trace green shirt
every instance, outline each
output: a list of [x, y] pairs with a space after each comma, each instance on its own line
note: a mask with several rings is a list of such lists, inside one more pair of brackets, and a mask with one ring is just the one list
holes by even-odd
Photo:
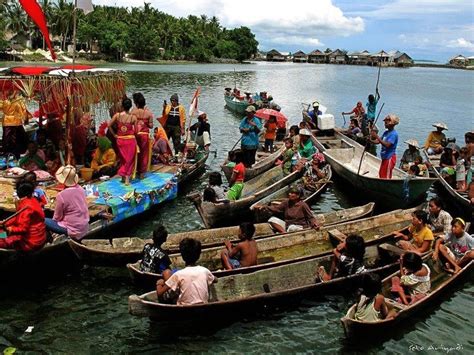
[[301, 142], [299, 147], [298, 150], [302, 158], [311, 159], [312, 155], [316, 153], [316, 150], [311, 140], [309, 138], [306, 143]]

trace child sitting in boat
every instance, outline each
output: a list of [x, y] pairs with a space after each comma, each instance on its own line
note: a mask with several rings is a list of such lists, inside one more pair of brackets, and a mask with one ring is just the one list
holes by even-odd
[[400, 259], [400, 277], [396, 276], [392, 277], [392, 287], [391, 291], [397, 294], [400, 298], [399, 302], [406, 305], [414, 303], [426, 296], [431, 287], [430, 274], [430, 270], [428, 266], [423, 263], [421, 256], [415, 253], [409, 252], [404, 254]]
[[277, 164], [282, 166], [283, 172], [286, 176], [287, 175], [291, 173], [293, 169], [294, 163], [296, 163], [297, 159], [294, 159], [295, 153], [293, 139], [288, 137], [284, 140], [285, 148], [285, 149], [282, 154], [278, 159], [276, 163]]
[[432, 231], [427, 227], [428, 219], [428, 214], [424, 211], [418, 210], [412, 213], [412, 225], [408, 227], [408, 235], [402, 233], [398, 231], [394, 232], [394, 237], [398, 239], [404, 239], [397, 242], [397, 245], [401, 248], [405, 250], [420, 254], [424, 253], [430, 250], [433, 242], [434, 238]]
[[147, 243], [144, 247], [142, 253], [142, 259], [140, 265], [140, 270], [143, 272], [147, 272], [151, 273], [162, 274], [165, 270], [170, 269], [171, 261], [167, 253], [162, 248], [162, 244], [166, 242], [168, 234], [167, 230], [163, 225], [159, 225], [153, 232], [153, 243]]
[[306, 172], [303, 179], [304, 188], [310, 191], [316, 191], [321, 185], [320, 180], [324, 180], [327, 175], [327, 165], [325, 161], [324, 155], [321, 153], [317, 153], [312, 156], [312, 160], [306, 164]]
[[209, 175], [209, 183], [208, 187], [212, 188], [215, 192], [217, 201], [218, 200], [222, 200], [226, 199], [226, 196], [224, 188], [222, 186], [222, 177], [220, 173], [218, 172], [211, 172]]
[[159, 280], [156, 285], [158, 300], [164, 303], [170, 303], [173, 299], [173, 293], [178, 293], [176, 301], [177, 305], [190, 305], [195, 304], [208, 303], [209, 297], [209, 286], [214, 282], [218, 281], [207, 268], [196, 265], [201, 253], [201, 243], [191, 238], [184, 238], [179, 245], [180, 252], [186, 266], [184, 269], [177, 271], [171, 275], [171, 271], [163, 273], [163, 279]]
[[242, 151], [239, 150], [234, 152], [233, 159], [236, 165], [234, 166], [231, 178], [229, 182], [230, 187], [226, 197], [230, 200], [236, 200], [240, 199], [242, 191], [244, 187], [244, 183], [245, 175], [246, 168], [243, 162], [244, 158]]
[[32, 184], [34, 187], [33, 197], [37, 199], [43, 209], [48, 202], [47, 196], [43, 189], [38, 186], [36, 173], [32, 172], [29, 172], [24, 175], [22, 181]]
[[221, 253], [221, 259], [223, 267], [227, 270], [238, 269], [236, 268], [252, 266], [257, 264], [257, 245], [253, 237], [255, 233], [255, 228], [254, 224], [248, 222], [240, 223], [239, 232], [239, 237], [240, 241], [237, 245], [233, 246], [229, 240], [225, 240], [224, 243], [226, 247]]
[[465, 232], [465, 223], [463, 219], [459, 218], [455, 218], [451, 223], [451, 232], [447, 233], [444, 237], [436, 239], [435, 250], [432, 256], [434, 260], [438, 260], [441, 254], [447, 270], [455, 273], [459, 272], [461, 268], [474, 259], [474, 238]]
[[361, 292], [357, 302], [354, 314], [354, 319], [359, 321], [370, 322], [376, 322], [385, 319], [393, 318], [397, 313], [393, 310], [389, 311], [386, 303], [385, 302], [385, 298], [381, 293], [382, 287], [382, 283], [379, 275], [372, 273], [367, 273], [362, 279], [362, 283]]
[[329, 281], [335, 277], [343, 277], [361, 273], [366, 271], [363, 261], [365, 250], [365, 243], [363, 237], [352, 234], [347, 237], [345, 241], [341, 243], [333, 250], [334, 256], [329, 274], [326, 271], [324, 266], [320, 266], [317, 271], [318, 276], [320, 281]]

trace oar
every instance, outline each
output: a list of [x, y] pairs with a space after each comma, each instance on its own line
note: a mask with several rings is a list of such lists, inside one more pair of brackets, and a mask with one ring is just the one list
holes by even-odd
[[230, 152], [234, 150], [234, 149], [241, 140], [242, 140], [242, 135], [239, 139], [234, 145], [231, 149]]
[[12, 219], [28, 208], [30, 207], [25, 207], [21, 209], [10, 216], [1, 221], [0, 222], [0, 226], [1, 226], [9, 220]]
[[[362, 153], [358, 169], [357, 174], [358, 175], [359, 175], [363, 159], [367, 149], [370, 143], [368, 142], [370, 141], [366, 141], [366, 143], [364, 147], [363, 153]], [[372, 130], [374, 126], [375, 127], [377, 121], [380, 115], [385, 103], [383, 103], [375, 120], [372, 127]], [[370, 138], [370, 133], [369, 136]]]

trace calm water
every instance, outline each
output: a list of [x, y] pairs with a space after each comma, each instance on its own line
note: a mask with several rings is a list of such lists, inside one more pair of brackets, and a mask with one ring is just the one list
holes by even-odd
[[[350, 297], [335, 296], [307, 301], [289, 312], [262, 316], [235, 322], [223, 316], [226, 324], [214, 325], [203, 322], [200, 326], [159, 324], [130, 316], [127, 311], [127, 296], [140, 291], [131, 286], [126, 271], [103, 268], [85, 268], [79, 275], [62, 278], [41, 287], [9, 288], [2, 286], [0, 300], [0, 348], [12, 346], [26, 352], [102, 353], [115, 352], [233, 352], [237, 353], [288, 352], [355, 352], [359, 351], [400, 353], [415, 352], [414, 344], [425, 348], [424, 353], [442, 352], [428, 347], [458, 347], [462, 352], [473, 353], [472, 321], [474, 314], [474, 282], [470, 281], [445, 298], [442, 304], [418, 316], [414, 321], [374, 344], [347, 344], [339, 320], [352, 301]], [[175, 92], [179, 93], [182, 102], [187, 106], [196, 86], [203, 88], [199, 108], [209, 114], [216, 157], [210, 156], [207, 171], [216, 170], [226, 154], [238, 139], [239, 118], [224, 108], [223, 88], [237, 86], [250, 91], [268, 90], [294, 125], [300, 121], [302, 104], [317, 100], [336, 116], [338, 126], [344, 125], [341, 111], [350, 111], [358, 100], [365, 102], [368, 94], [374, 91], [377, 69], [365, 67], [258, 63], [250, 65], [183, 65], [167, 66], [145, 65], [125, 65], [129, 78], [129, 92], [142, 91], [155, 115], [161, 111], [162, 102]], [[385, 105], [382, 115], [393, 112], [400, 116], [402, 123], [398, 126], [401, 142], [412, 137], [422, 144], [433, 122], [444, 121], [449, 127], [448, 136], [463, 142], [463, 132], [474, 129], [474, 73], [469, 71], [421, 68], [404, 69], [384, 68], [381, 74], [380, 91]], [[205, 186], [205, 175], [188, 186], [178, 199], [108, 233], [107, 237], [136, 235], [145, 236], [159, 223], [164, 223], [173, 232], [202, 228], [199, 216], [184, 197], [185, 192]], [[365, 201], [354, 198], [339, 181], [312, 208], [317, 211], [326, 211], [358, 205]], [[402, 142], [397, 150], [400, 157], [406, 147]], [[28, 326], [34, 326], [33, 333], [24, 333]]]

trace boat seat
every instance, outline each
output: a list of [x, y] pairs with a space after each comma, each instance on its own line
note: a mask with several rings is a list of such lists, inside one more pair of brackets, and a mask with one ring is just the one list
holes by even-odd
[[346, 235], [340, 231], [336, 229], [332, 229], [328, 231], [328, 234], [332, 237], [336, 239], [340, 242], [344, 242], [347, 237], [347, 235]]
[[400, 256], [406, 252], [405, 250], [398, 247], [392, 244], [386, 243], [384, 243], [380, 245], [379, 244], [378, 248], [386, 251], [390, 253], [390, 254], [394, 254]]

